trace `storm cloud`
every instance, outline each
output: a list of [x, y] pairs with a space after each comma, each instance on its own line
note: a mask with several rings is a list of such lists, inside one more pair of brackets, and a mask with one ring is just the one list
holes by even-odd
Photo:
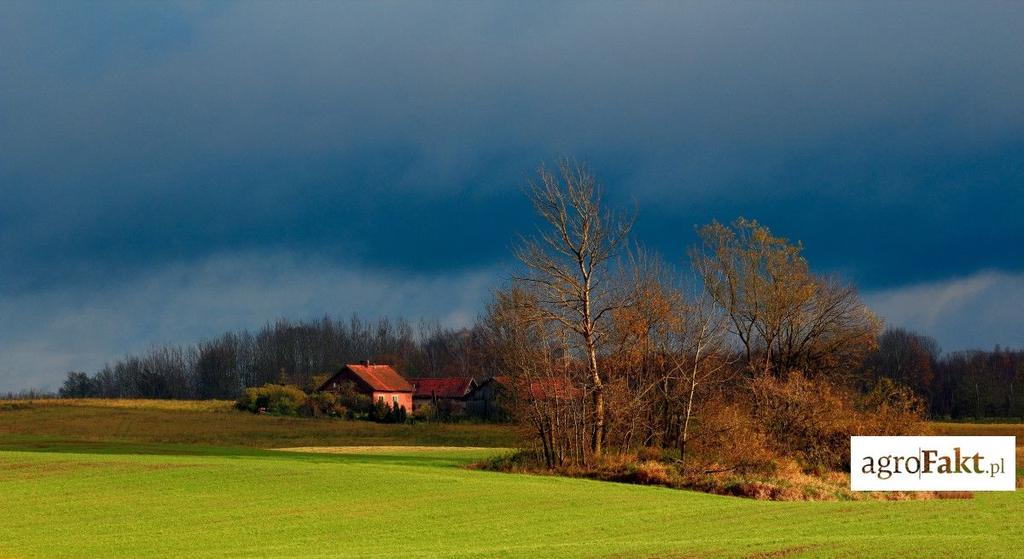
[[[88, 368], [150, 344], [190, 342], [224, 328], [254, 327], [277, 316], [388, 314], [458, 322], [477, 313], [489, 287], [499, 284], [515, 234], [528, 231], [533, 223], [519, 190], [538, 164], [565, 155], [587, 160], [603, 180], [612, 202], [639, 210], [638, 239], [679, 263], [698, 223], [744, 215], [759, 219], [781, 234], [804, 242], [812, 266], [857, 281], [881, 315], [939, 336], [944, 349], [1024, 343], [1024, 319], [1007, 312], [992, 320], [978, 318], [992, 306], [965, 304], [934, 309], [929, 290], [991, 278], [986, 297], [1018, 302], [1024, 235], [1024, 37], [1019, 31], [1024, 5], [1006, 3], [677, 3], [241, 3], [181, 4], [8, 2], [0, 5], [0, 335], [0, 390], [53, 384], [67, 368]], [[371, 292], [419, 293], [391, 299], [349, 288], [331, 296], [331, 285], [356, 285]], [[233, 270], [212, 281], [207, 270]], [[245, 297], [252, 290], [266, 290], [269, 297]], [[951, 325], [971, 323], [970, 333]]]

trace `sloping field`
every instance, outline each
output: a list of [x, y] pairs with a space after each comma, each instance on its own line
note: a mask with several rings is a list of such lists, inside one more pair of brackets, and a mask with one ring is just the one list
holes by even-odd
[[0, 452], [0, 489], [4, 518], [0, 525], [0, 557], [595, 557], [680, 556], [725, 557], [772, 553], [806, 556], [916, 557], [929, 556], [1016, 556], [1024, 539], [1023, 500], [1019, 494], [987, 494], [965, 501], [786, 503], [763, 502], [666, 489], [559, 478], [470, 471], [457, 466], [488, 453], [480, 450], [409, 451], [390, 449], [380, 454], [320, 455], [279, 452], [200, 456], [18, 452]]

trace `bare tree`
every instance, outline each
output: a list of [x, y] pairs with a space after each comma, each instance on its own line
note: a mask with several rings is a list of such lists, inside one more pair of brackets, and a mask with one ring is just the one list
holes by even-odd
[[540, 167], [538, 181], [531, 183], [528, 195], [537, 213], [545, 222], [537, 237], [523, 240], [515, 254], [527, 269], [527, 273], [517, 279], [537, 294], [538, 309], [543, 320], [555, 322], [576, 337], [587, 365], [589, 389], [593, 398], [594, 427], [590, 449], [595, 455], [602, 452], [605, 435], [605, 415], [604, 378], [599, 363], [599, 352], [612, 312], [628, 304], [626, 297], [610, 280], [609, 264], [621, 248], [632, 226], [632, 217], [625, 217], [602, 207], [602, 193], [594, 176], [582, 165], [563, 159], [556, 174]]

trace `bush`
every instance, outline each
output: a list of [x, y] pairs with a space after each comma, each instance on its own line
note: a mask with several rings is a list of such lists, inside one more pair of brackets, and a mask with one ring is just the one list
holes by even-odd
[[301, 415], [319, 418], [320, 417], [349, 417], [349, 409], [339, 404], [337, 396], [329, 392], [312, 392], [307, 398], [305, 404], [300, 410]]
[[642, 461], [663, 460], [665, 457], [666, 453], [663, 449], [656, 447], [642, 447], [637, 450], [637, 458]]
[[350, 417], [371, 415], [374, 410], [375, 405], [370, 397], [357, 391], [354, 383], [350, 381], [346, 381], [339, 385], [336, 392], [336, 398], [337, 404], [347, 410]]
[[783, 455], [796, 458], [809, 468], [841, 469], [848, 466], [849, 448], [849, 437], [857, 432], [858, 416], [849, 393], [822, 379], [809, 379], [795, 372], [782, 380], [767, 376], [756, 378], [752, 383], [757, 423], [769, 438], [771, 446]]
[[319, 373], [317, 374], [313, 374], [310, 378], [308, 386], [310, 392], [315, 392], [329, 380], [333, 375], [329, 373]]
[[792, 373], [782, 380], [767, 376], [755, 379], [752, 383], [756, 422], [768, 438], [770, 446], [781, 455], [796, 458], [808, 469], [827, 470], [847, 470], [849, 466], [849, 451], [850, 437], [854, 435], [897, 435], [923, 432], [923, 404], [909, 389], [886, 380], [880, 381], [871, 393], [861, 395], [820, 378], [809, 379], [798, 373]]
[[686, 473], [698, 473], [712, 471], [728, 471], [739, 474], [754, 473], [769, 473], [774, 471], [777, 454], [772, 448], [769, 437], [756, 423], [749, 402], [727, 402], [717, 399], [706, 403], [700, 421], [694, 426], [692, 442], [688, 443], [686, 454], [682, 459]]
[[897, 383], [888, 378], [880, 378], [871, 391], [859, 398], [858, 405], [865, 418], [859, 434], [885, 436], [914, 435], [926, 434], [925, 414], [926, 404], [911, 388]]
[[267, 384], [261, 387], [255, 387], [246, 389], [236, 403], [236, 407], [240, 409], [258, 413], [262, 410], [273, 415], [299, 415], [301, 409], [306, 403], [307, 397], [305, 393], [297, 387], [289, 385]]
[[496, 455], [485, 459], [481, 462], [474, 464], [473, 467], [485, 470], [511, 472], [529, 472], [538, 470], [540, 464], [544, 464], [543, 454], [535, 449], [519, 449], [505, 453]]

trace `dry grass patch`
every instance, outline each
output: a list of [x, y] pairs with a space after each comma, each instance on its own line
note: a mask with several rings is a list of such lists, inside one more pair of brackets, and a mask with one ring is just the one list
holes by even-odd
[[929, 425], [933, 435], [964, 436], [1016, 436], [1018, 446], [1024, 445], [1024, 423], [970, 423], [948, 422], [931, 422]]

